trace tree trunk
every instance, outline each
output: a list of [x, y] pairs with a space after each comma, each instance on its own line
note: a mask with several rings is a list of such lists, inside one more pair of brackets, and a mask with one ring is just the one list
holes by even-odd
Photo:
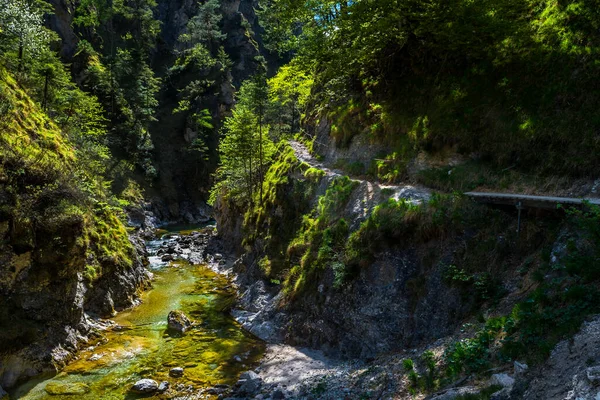
[[48, 95], [49, 79], [49, 74], [47, 71], [45, 75], [45, 80], [43, 94], [42, 109], [45, 111], [47, 111], [47, 99]]
[[291, 122], [290, 129], [290, 133], [292, 136], [294, 132], [295, 118], [295, 108], [294, 101], [292, 101], [291, 104]]
[[18, 57], [18, 61], [17, 74], [18, 76], [21, 72], [23, 66], [24, 46], [23, 42], [21, 41], [19, 44]]
[[260, 194], [259, 203], [262, 207], [263, 197], [263, 184], [264, 180], [263, 171], [263, 149], [262, 126], [262, 103], [259, 109], [259, 190]]

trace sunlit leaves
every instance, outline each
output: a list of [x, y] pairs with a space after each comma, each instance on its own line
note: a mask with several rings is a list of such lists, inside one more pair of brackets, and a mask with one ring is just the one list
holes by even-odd
[[22, 70], [25, 58], [39, 56], [44, 50], [53, 36], [43, 25], [43, 18], [44, 12], [32, 3], [25, 0], [0, 0], [0, 48], [1, 52], [9, 52], [2, 57], [9, 60], [4, 60], [16, 65], [15, 68]]

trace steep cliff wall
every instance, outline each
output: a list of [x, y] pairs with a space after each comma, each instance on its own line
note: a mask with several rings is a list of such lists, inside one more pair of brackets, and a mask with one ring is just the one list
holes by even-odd
[[101, 189], [96, 186], [96, 182], [79, 163], [72, 145], [53, 122], [29, 98], [5, 70], [0, 69], [0, 98], [3, 104], [0, 119], [0, 298], [0, 386], [11, 387], [20, 379], [31, 376], [64, 364], [84, 341], [93, 334], [93, 324], [86, 313], [109, 317], [117, 310], [133, 306], [138, 292], [147, 284], [149, 276], [142, 262], [143, 247], [131, 242], [126, 229], [114, 210], [108, 205]]

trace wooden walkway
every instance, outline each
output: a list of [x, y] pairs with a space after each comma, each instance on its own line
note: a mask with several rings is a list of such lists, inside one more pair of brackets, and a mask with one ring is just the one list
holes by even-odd
[[558, 204], [569, 206], [581, 206], [587, 203], [595, 205], [600, 205], [600, 198], [588, 198], [584, 199], [580, 198], [556, 197], [546, 196], [538, 196], [518, 194], [500, 193], [474, 192], [466, 192], [465, 195], [479, 202], [491, 204], [506, 205], [511, 205], [520, 208], [533, 208], [556, 209]]

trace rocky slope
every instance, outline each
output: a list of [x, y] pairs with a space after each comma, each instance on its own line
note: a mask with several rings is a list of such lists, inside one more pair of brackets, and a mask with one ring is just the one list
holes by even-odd
[[[268, 198], [255, 214], [242, 213], [239, 207], [223, 198], [215, 206], [222, 251], [235, 248], [241, 257], [230, 264], [242, 291], [241, 308], [233, 314], [247, 330], [274, 344], [282, 342], [325, 352], [305, 364], [315, 366], [313, 376], [287, 394], [299, 398], [410, 398], [452, 399], [469, 397], [487, 399], [570, 398], [594, 399], [595, 354], [584, 349], [596, 340], [595, 319], [585, 324], [572, 340], [557, 341], [572, 336], [589, 313], [594, 313], [595, 278], [584, 272], [587, 290], [571, 297], [563, 295], [581, 284], [581, 268], [596, 268], [582, 255], [588, 252], [585, 223], [574, 224], [561, 213], [529, 213], [516, 236], [516, 220], [511, 209], [492, 209], [410, 185], [383, 185], [365, 179], [347, 179], [328, 162], [352, 156], [354, 145], [340, 152], [326, 145], [321, 161], [317, 161], [297, 142], [281, 146], [264, 189]], [[271, 356], [257, 372], [263, 386], [256, 393], [271, 397], [278, 377], [286, 380], [285, 368], [298, 368], [301, 376], [306, 365], [294, 366], [293, 358], [300, 360], [305, 356], [284, 357], [287, 351], [281, 350], [282, 357]], [[350, 233], [340, 242], [323, 242], [342, 219], [346, 222]], [[352, 267], [352, 245], [358, 242], [368, 250], [361, 253], [358, 266]], [[340, 278], [340, 261], [352, 275]], [[395, 207], [406, 207], [402, 219], [398, 220]], [[330, 254], [333, 247], [333, 258], [321, 258], [321, 253]], [[575, 214], [582, 218], [595, 218], [589, 214]], [[552, 300], [539, 300], [540, 292]], [[547, 362], [544, 354], [554, 348]], [[326, 358], [353, 360], [345, 363]], [[400, 206], [403, 200], [416, 206]]]

